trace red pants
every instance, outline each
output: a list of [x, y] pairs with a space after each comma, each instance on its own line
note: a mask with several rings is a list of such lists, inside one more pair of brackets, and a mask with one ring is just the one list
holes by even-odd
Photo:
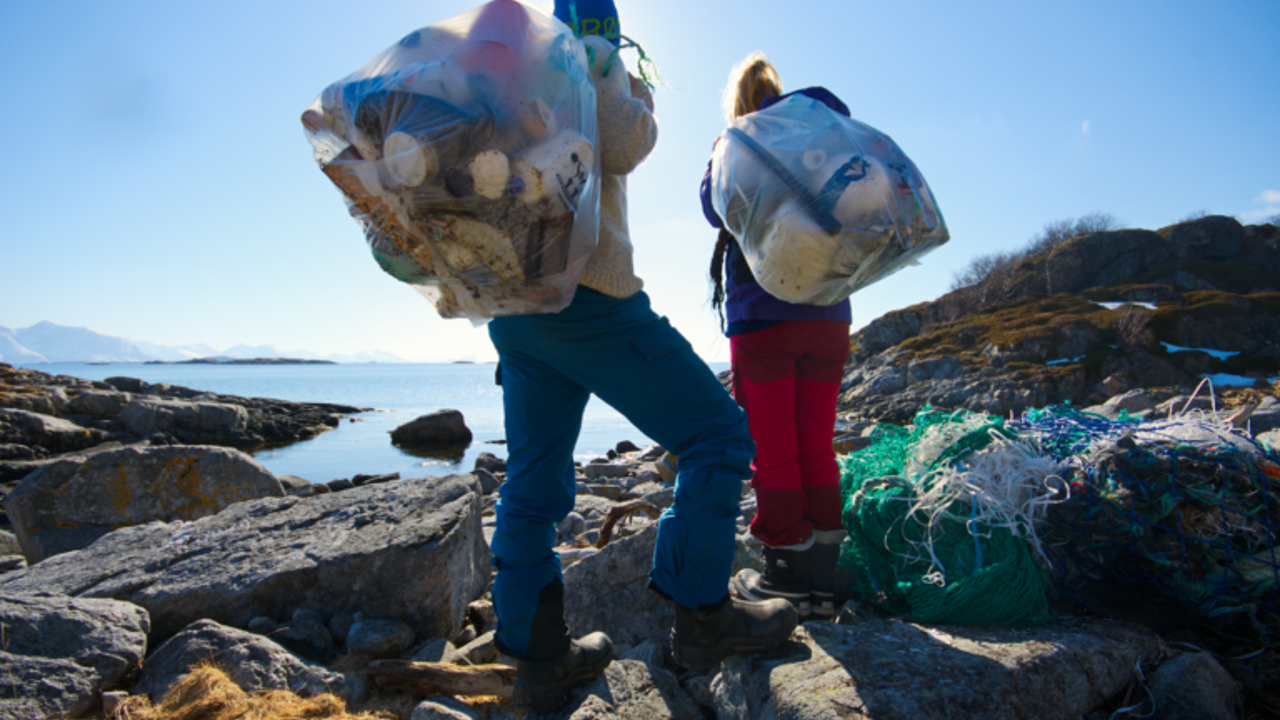
[[769, 546], [783, 546], [806, 542], [813, 530], [841, 530], [841, 497], [833, 441], [837, 397], [849, 348], [850, 324], [838, 321], [787, 321], [775, 326], [730, 338], [734, 398], [748, 415], [750, 433], [757, 446], [752, 483], [759, 507], [750, 528], [753, 535]]

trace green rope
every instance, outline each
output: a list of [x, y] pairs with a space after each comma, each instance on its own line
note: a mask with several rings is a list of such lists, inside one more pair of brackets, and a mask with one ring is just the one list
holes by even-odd
[[[667, 87], [658, 74], [656, 64], [647, 54], [639, 43], [618, 32], [601, 36], [607, 39], [625, 41], [618, 44], [605, 60], [601, 73], [602, 77], [608, 77], [611, 70], [613, 61], [623, 49], [634, 48], [638, 51], [637, 68], [641, 80], [651, 92], [656, 89], [658, 82]], [[583, 36], [580, 30], [581, 26], [576, 7], [576, 2], [570, 2], [569, 7], [572, 30], [580, 40]], [[588, 57], [590, 65], [594, 67], [595, 61], [594, 48], [586, 47]]]

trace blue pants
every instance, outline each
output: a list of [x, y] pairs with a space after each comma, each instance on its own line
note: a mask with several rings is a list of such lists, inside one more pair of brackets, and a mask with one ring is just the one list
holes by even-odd
[[644, 292], [620, 300], [580, 287], [572, 304], [560, 313], [497, 318], [487, 326], [500, 358], [508, 452], [506, 481], [501, 488], [492, 547], [498, 571], [493, 591], [498, 623], [497, 640], [509, 652], [521, 657], [529, 652], [530, 633], [541, 589], [562, 579], [558, 554], [554, 552], [556, 526], [574, 507], [576, 488], [573, 454], [589, 395], [594, 393], [680, 460], [673, 505], [661, 515], [650, 581], [676, 602], [692, 608], [713, 603], [726, 596], [733, 556], [742, 480], [749, 477], [754, 450], [745, 415], [683, 336], [651, 309]]

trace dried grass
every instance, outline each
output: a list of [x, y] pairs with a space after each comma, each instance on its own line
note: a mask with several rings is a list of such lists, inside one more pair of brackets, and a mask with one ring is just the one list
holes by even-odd
[[206, 663], [195, 668], [178, 682], [165, 696], [159, 704], [153, 704], [144, 696], [132, 696], [113, 714], [113, 720], [397, 720], [398, 713], [384, 711], [350, 713], [342, 699], [329, 693], [304, 699], [291, 692], [282, 690], [246, 692], [238, 686], [216, 665]]

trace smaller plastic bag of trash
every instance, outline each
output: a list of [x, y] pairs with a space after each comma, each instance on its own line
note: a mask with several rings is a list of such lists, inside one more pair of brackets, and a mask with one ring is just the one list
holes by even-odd
[[348, 76], [326, 88], [301, 117], [318, 166], [340, 190], [381, 269], [427, 296], [443, 318], [466, 317], [478, 323], [496, 316], [559, 311], [569, 304], [598, 235], [600, 175], [597, 153], [596, 99], [584, 46], [563, 23], [537, 9], [512, 0], [494, 0], [471, 11], [411, 33]]
[[716, 145], [712, 159], [712, 205], [737, 240], [757, 281], [766, 291], [786, 302], [830, 306], [915, 261], [950, 238], [931, 190], [913, 163], [887, 135], [834, 111], [819, 101], [795, 94], [777, 104], [734, 120]]

